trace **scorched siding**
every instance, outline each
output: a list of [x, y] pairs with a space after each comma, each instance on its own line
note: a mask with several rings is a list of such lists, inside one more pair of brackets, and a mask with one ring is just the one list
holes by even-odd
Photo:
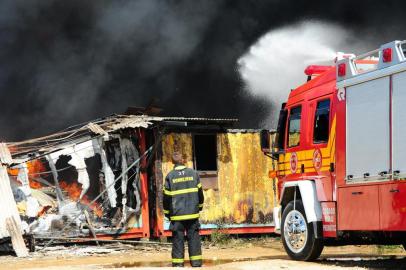
[[[202, 176], [205, 198], [204, 208], [201, 216], [202, 228], [212, 228], [220, 226], [228, 227], [239, 226], [270, 226], [273, 221], [272, 213], [274, 205], [274, 196], [272, 180], [268, 178], [268, 172], [272, 167], [271, 159], [265, 156], [260, 149], [260, 134], [257, 132], [217, 133], [217, 187], [207, 187]], [[173, 167], [171, 159], [172, 152], [176, 150], [182, 152], [183, 156], [187, 163], [187, 166], [193, 168], [193, 137], [192, 133], [170, 133], [163, 136], [162, 141], [162, 173], [164, 178]], [[167, 228], [168, 223], [163, 227]]]

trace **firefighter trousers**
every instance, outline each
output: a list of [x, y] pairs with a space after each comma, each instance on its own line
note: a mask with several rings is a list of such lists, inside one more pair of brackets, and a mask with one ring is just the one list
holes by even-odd
[[191, 219], [193, 220], [175, 221], [171, 221], [170, 229], [171, 229], [173, 237], [172, 238], [172, 266], [184, 266], [184, 249], [185, 231], [187, 236], [188, 244], [188, 250], [190, 262], [192, 267], [198, 267], [202, 266], [202, 260], [201, 241], [199, 233], [200, 224], [198, 219]]

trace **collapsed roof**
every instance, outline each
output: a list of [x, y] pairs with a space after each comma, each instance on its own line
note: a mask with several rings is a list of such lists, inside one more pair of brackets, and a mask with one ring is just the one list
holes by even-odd
[[187, 127], [191, 125], [216, 125], [226, 127], [231, 127], [238, 119], [197, 118], [177, 117], [163, 117], [143, 115], [115, 115], [104, 118], [102, 118], [72, 126], [58, 132], [49, 135], [23, 141], [7, 143], [15, 162], [21, 161], [22, 162], [33, 158], [51, 153], [98, 136], [108, 136], [109, 133], [115, 133], [121, 130], [132, 128], [152, 128], [158, 126]]

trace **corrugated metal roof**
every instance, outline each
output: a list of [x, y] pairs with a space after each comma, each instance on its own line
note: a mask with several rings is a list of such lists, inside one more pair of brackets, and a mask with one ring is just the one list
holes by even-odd
[[101, 127], [110, 132], [117, 130], [128, 128], [136, 128], [138, 127], [147, 128], [155, 123], [175, 121], [190, 122], [218, 123], [223, 124], [230, 124], [238, 121], [238, 119], [214, 118], [200, 118], [196, 117], [192, 118], [190, 117], [161, 117], [142, 115], [118, 115], [113, 117], [107, 118], [105, 123], [100, 124]]
[[196, 118], [180, 117], [163, 117], [163, 120], [166, 121], [170, 120], [177, 121], [200, 121], [215, 122], [228, 123], [237, 122], [238, 120], [239, 119], [229, 118], [202, 118], [194, 117]]
[[127, 118], [122, 118], [118, 121], [106, 127], [108, 131], [113, 131], [128, 128], [139, 128], [137, 127], [147, 128], [151, 125], [153, 124], [149, 118], [135, 117], [125, 117]]
[[[225, 131], [232, 133], [258, 133], [262, 131], [263, 130], [265, 129], [228, 129]], [[274, 130], [268, 130], [271, 134], [277, 132]]]
[[91, 134], [102, 136], [108, 135], [106, 134], [109, 133], [128, 128], [148, 128], [155, 124], [161, 123], [161, 125], [171, 124], [169, 122], [184, 122], [191, 123], [214, 124], [219, 124], [231, 126], [231, 124], [237, 122], [239, 119], [213, 118], [185, 117], [162, 117], [143, 115], [114, 115], [101, 119], [99, 119], [78, 125], [50, 135], [23, 141], [10, 143], [8, 145], [13, 149], [12, 153], [14, 158], [31, 153], [43, 153], [57, 150], [66, 146], [77, 143], [85, 139], [89, 139]]
[[227, 118], [213, 118], [191, 117], [160, 117], [156, 116], [140, 115], [117, 115], [112, 117], [106, 118], [107, 120], [111, 119], [111, 120], [120, 122], [125, 121], [132, 121], [140, 123], [143, 122], [147, 123], [148, 122], [152, 122], [173, 121], [177, 121], [198, 122], [209, 122], [230, 123], [237, 122], [238, 120], [239, 119]]

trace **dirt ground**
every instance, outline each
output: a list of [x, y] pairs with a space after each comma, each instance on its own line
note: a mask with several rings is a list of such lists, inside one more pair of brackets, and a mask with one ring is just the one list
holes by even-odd
[[[326, 247], [320, 259], [315, 262], [298, 262], [289, 260], [284, 251], [279, 239], [269, 237], [258, 239], [233, 239], [223, 244], [214, 246], [208, 242], [203, 245], [204, 268], [215, 270], [229, 270], [234, 269], [238, 270], [299, 269], [303, 270], [314, 269], [406, 269], [406, 253], [401, 247], [363, 246]], [[39, 247], [37, 252], [33, 253], [29, 258], [17, 258], [10, 254], [0, 254], [0, 269], [56, 269], [60, 270], [69, 269], [114, 269], [118, 268], [135, 269], [170, 269], [170, 246], [150, 246], [140, 245], [134, 246], [119, 244], [109, 244], [98, 247], [82, 245], [60, 246], [52, 246], [44, 249]]]

